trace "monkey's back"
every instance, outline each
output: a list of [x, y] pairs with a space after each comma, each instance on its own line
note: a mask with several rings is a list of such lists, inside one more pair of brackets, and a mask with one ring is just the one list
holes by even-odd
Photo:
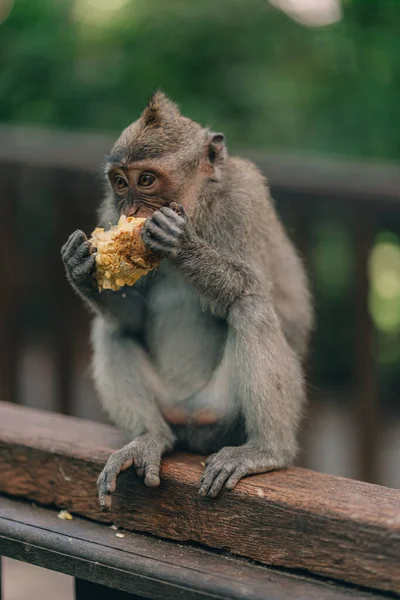
[[[246, 250], [251, 256], [251, 263], [257, 272], [263, 284], [271, 289], [275, 309], [280, 320], [282, 328], [290, 345], [303, 359], [306, 355], [310, 335], [313, 325], [313, 311], [308, 280], [304, 264], [282, 225], [271, 198], [266, 180], [254, 164], [249, 161], [235, 157], [229, 159], [228, 164], [230, 184], [228, 194], [236, 199], [236, 203], [230, 205], [230, 211], [236, 206], [240, 214], [233, 217], [234, 227], [228, 234], [232, 243], [246, 245]], [[234, 250], [240, 254], [239, 247]], [[223, 212], [228, 207], [223, 207]]]

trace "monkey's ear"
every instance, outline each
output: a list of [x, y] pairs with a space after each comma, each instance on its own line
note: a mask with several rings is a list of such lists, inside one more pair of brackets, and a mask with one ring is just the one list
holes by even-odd
[[143, 112], [141, 118], [145, 126], [160, 126], [165, 119], [169, 117], [176, 117], [180, 115], [178, 106], [171, 101], [162, 91], [158, 90], [153, 94]]
[[226, 149], [224, 141], [224, 135], [221, 133], [210, 133], [208, 148], [208, 159], [211, 164], [215, 164], [224, 158], [226, 154]]

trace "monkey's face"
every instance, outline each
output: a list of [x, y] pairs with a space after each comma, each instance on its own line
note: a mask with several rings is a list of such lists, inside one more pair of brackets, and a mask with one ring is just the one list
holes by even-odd
[[108, 179], [113, 191], [116, 207], [119, 215], [124, 214], [128, 216], [143, 217], [148, 217], [156, 210], [173, 202], [178, 202], [187, 208], [190, 204], [190, 198], [194, 196], [200, 180], [196, 176], [197, 170], [194, 166], [192, 170], [188, 169], [188, 165], [174, 153], [163, 157], [129, 162], [121, 162], [117, 165], [113, 165], [108, 172]]
[[113, 190], [117, 208], [119, 214], [124, 214], [128, 216], [143, 217], [149, 217], [155, 210], [168, 203], [168, 179], [164, 175], [157, 164], [146, 162], [142, 163], [138, 162], [121, 164], [111, 169], [108, 174], [109, 180]]
[[182, 116], [177, 107], [162, 94], [156, 93], [137, 122], [130, 125], [122, 134], [114, 146], [107, 162], [106, 175], [114, 197], [115, 207], [119, 215], [123, 214], [138, 217], [148, 217], [156, 210], [173, 202], [178, 202], [190, 213], [204, 184], [216, 180], [218, 167], [223, 159], [224, 150], [222, 134], [212, 134], [198, 124]]

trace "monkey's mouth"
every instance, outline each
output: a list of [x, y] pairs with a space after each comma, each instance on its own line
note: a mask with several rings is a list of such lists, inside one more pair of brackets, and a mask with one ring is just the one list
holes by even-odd
[[126, 208], [122, 212], [122, 214], [128, 217], [145, 218], [149, 217], [156, 211], [158, 207], [140, 203], [142, 204], [138, 204], [132, 205]]
[[160, 198], [152, 198], [151, 201], [143, 198], [140, 199], [133, 202], [126, 203], [122, 208], [122, 214], [128, 217], [145, 218], [149, 217], [157, 210], [168, 203], [164, 200]]

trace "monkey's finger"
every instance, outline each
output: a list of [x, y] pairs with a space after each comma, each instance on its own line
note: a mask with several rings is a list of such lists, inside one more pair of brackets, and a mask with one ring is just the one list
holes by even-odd
[[67, 260], [68, 264], [72, 267], [77, 265], [81, 263], [84, 259], [90, 256], [91, 256], [90, 250], [90, 246], [88, 242], [83, 242], [82, 244], [78, 246], [73, 254]]
[[77, 243], [81, 243], [80, 240], [81, 234], [84, 234], [80, 230], [76, 230], [72, 233], [71, 233], [68, 239], [62, 247], [61, 250], [61, 254], [65, 254], [66, 253], [70, 250], [71, 246], [75, 247]]
[[178, 244], [180, 231], [178, 229], [177, 233], [178, 235], [168, 233], [163, 229], [151, 220], [147, 221], [145, 227], [145, 232], [152, 238], [160, 242], [165, 245], [174, 247]]
[[143, 478], [144, 474], [144, 468], [142, 467], [138, 467], [136, 470], [137, 476], [141, 478]]
[[113, 493], [116, 488], [116, 479], [120, 472], [132, 466], [133, 460], [129, 454], [123, 449], [112, 454], [106, 464], [97, 481], [98, 489], [100, 493]]
[[186, 212], [183, 206], [182, 205], [175, 202], [171, 202], [169, 206], [175, 213], [182, 217], [186, 217]]
[[72, 233], [67, 241], [64, 245], [61, 250], [61, 254], [64, 261], [66, 261], [74, 254], [76, 250], [83, 242], [87, 240], [86, 236], [83, 231], [78, 230]]
[[103, 511], [107, 511], [111, 509], [112, 503], [112, 499], [111, 494], [107, 493], [103, 494], [104, 493], [99, 493], [98, 497], [101, 510]]
[[159, 241], [154, 239], [148, 235], [148, 234], [143, 230], [141, 236], [147, 247], [152, 251], [162, 256], [167, 256], [172, 259], [176, 254], [176, 248], [171, 247], [164, 244]]
[[212, 454], [206, 459], [205, 464], [205, 468], [202, 475], [200, 479], [200, 482], [203, 483], [204, 479], [205, 479], [208, 472], [208, 470], [207, 468], [210, 464], [213, 459], [216, 455], [218, 453], [213, 453], [215, 454]]
[[86, 280], [89, 276], [95, 269], [95, 258], [93, 255], [89, 255], [89, 256], [78, 264], [72, 267], [70, 273], [74, 281], [82, 281]]
[[234, 467], [231, 468], [227, 467], [222, 467], [220, 471], [214, 480], [207, 494], [210, 497], [216, 497], [219, 493], [227, 480], [231, 475]]
[[186, 214], [185, 217], [181, 216], [176, 212], [170, 208], [165, 206], [158, 211], [160, 212], [167, 217], [180, 226], [184, 225], [184, 224], [186, 220]]
[[154, 239], [148, 234], [147, 234], [145, 230], [143, 229], [141, 233], [141, 237], [142, 239], [148, 247], [149, 249], [155, 252], [160, 252], [162, 255], [164, 246]]
[[242, 467], [237, 467], [227, 481], [225, 485], [226, 488], [232, 490], [237, 484], [247, 473], [247, 469], [246, 469]]
[[116, 486], [116, 479], [120, 469], [111, 470], [106, 466], [105, 470], [101, 474], [97, 483], [98, 487], [100, 493], [106, 494], [115, 492]]
[[200, 496], [207, 496], [215, 480], [219, 473], [220, 473], [221, 469], [215, 466], [209, 465], [206, 469], [203, 478], [199, 491]]
[[[209, 456], [208, 457], [205, 462], [205, 464], [207, 467], [216, 455], [218, 453], [214, 453]], [[204, 478], [204, 473], [203, 476]]]
[[116, 486], [115, 481], [115, 477], [113, 483], [109, 482], [107, 475], [103, 472], [99, 478], [97, 482], [98, 490], [98, 496], [99, 502], [101, 509], [105, 511], [110, 509], [112, 501], [111, 498], [111, 491], [114, 491]]
[[164, 230], [168, 233], [173, 234], [171, 235], [179, 236], [182, 232], [181, 228], [174, 222], [165, 215], [159, 210], [154, 213], [151, 218], [151, 222], [153, 222], [160, 226]]
[[156, 487], [160, 485], [160, 475], [159, 477], [161, 462], [161, 457], [158, 456], [153, 458], [144, 465], [145, 478], [144, 481], [145, 485], [149, 487]]

